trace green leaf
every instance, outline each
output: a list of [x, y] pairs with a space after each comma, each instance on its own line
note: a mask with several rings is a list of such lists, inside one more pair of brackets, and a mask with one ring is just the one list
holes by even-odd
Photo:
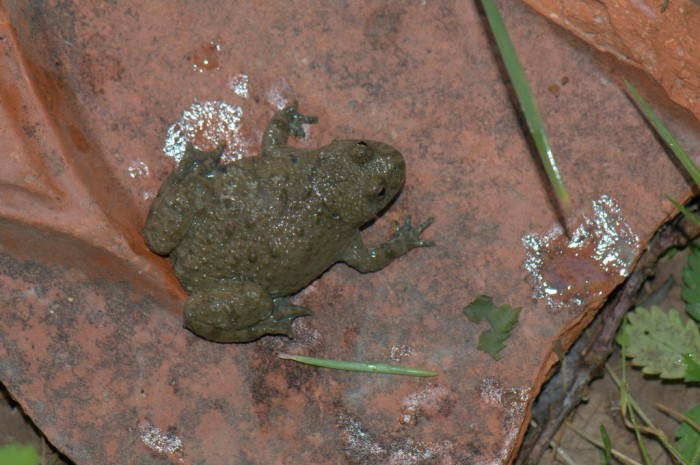
[[688, 259], [689, 265], [693, 270], [700, 270], [700, 247], [696, 244], [692, 244], [691, 247], [690, 254]]
[[484, 320], [488, 322], [492, 328], [481, 333], [479, 340], [478, 349], [488, 353], [496, 360], [500, 360], [504, 356], [500, 353], [505, 347], [505, 341], [510, 337], [510, 333], [517, 322], [521, 307], [514, 308], [507, 305], [500, 307], [496, 307], [491, 297], [483, 295], [476, 299], [469, 305], [464, 308], [464, 313], [472, 322], [479, 323]]
[[691, 303], [693, 304], [688, 303], [686, 306], [686, 313], [691, 317], [697, 321], [700, 322], [700, 303]]
[[683, 361], [686, 366], [686, 371], [684, 381], [687, 382], [700, 382], [700, 364], [696, 363], [693, 359], [692, 354], [685, 354], [683, 357]]
[[39, 465], [40, 461], [40, 457], [35, 447], [31, 445], [24, 445], [16, 443], [11, 443], [0, 447], [0, 464], [25, 465]]
[[682, 270], [682, 275], [683, 283], [690, 288], [696, 288], [700, 287], [700, 274], [694, 272], [687, 268]]
[[633, 365], [642, 367], [642, 371], [647, 374], [654, 374], [666, 379], [683, 379], [688, 368], [685, 357], [689, 355], [696, 360], [700, 355], [700, 332], [696, 324], [689, 320], [683, 321], [676, 310], [672, 310], [667, 313], [662, 311], [659, 307], [653, 306], [649, 309], [638, 307], [627, 315], [628, 324], [624, 326], [621, 334], [616, 341], [625, 348], [626, 355], [631, 358]]
[[601, 423], [600, 428], [600, 432], [603, 444], [603, 449], [601, 455], [601, 465], [610, 465], [612, 461], [612, 447], [610, 438], [605, 427]]
[[[700, 462], [700, 433], [686, 422], [679, 424], [675, 434], [676, 440], [676, 448], [681, 455], [689, 463], [696, 465]], [[700, 404], [697, 404], [686, 412], [684, 415], [696, 424], [700, 424]]]
[[697, 245], [693, 244], [690, 248], [687, 267], [683, 270], [682, 275], [684, 286], [681, 292], [682, 297], [686, 303], [686, 313], [700, 323], [700, 249]]
[[695, 303], [700, 302], [700, 288], [694, 288], [686, 287], [682, 289], [682, 296], [685, 301], [691, 303]]

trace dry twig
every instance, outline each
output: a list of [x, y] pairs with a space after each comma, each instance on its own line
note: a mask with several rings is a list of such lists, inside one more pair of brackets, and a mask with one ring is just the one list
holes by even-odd
[[[607, 302], [596, 318], [566, 355], [566, 374], [559, 370], [542, 389], [536, 405], [533, 409], [533, 417], [538, 418], [539, 428], [535, 431], [529, 431], [515, 464], [520, 465], [534, 465], [538, 463], [555, 435], [571, 412], [585, 397], [588, 386], [592, 380], [602, 375], [605, 361], [612, 351], [615, 337], [618, 329], [626, 312], [635, 305], [638, 293], [641, 287], [654, 273], [658, 259], [671, 247], [683, 247], [700, 235], [700, 228], [691, 223], [684, 217], [679, 217], [676, 223], [665, 226], [650, 241], [646, 250], [640, 258], [635, 269], [621, 286], [614, 298]], [[565, 384], [560, 381], [565, 377], [569, 381]]]

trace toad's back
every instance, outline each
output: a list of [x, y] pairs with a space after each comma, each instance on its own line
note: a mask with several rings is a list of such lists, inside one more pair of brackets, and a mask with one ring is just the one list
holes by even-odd
[[210, 204], [196, 214], [187, 233], [171, 256], [176, 274], [186, 288], [197, 287], [203, 280], [220, 279], [239, 279], [254, 282], [264, 287], [274, 296], [289, 295], [302, 288], [341, 258], [342, 253], [356, 233], [352, 227], [331, 216], [324, 206], [324, 202], [315, 189], [315, 155], [308, 153], [287, 157], [259, 157], [242, 159], [223, 168], [212, 176]]

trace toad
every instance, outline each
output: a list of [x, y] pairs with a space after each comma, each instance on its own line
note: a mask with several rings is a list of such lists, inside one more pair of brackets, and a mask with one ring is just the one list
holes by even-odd
[[377, 246], [364, 246], [359, 229], [378, 215], [398, 193], [404, 183], [406, 162], [400, 152], [385, 143], [366, 140], [337, 140], [317, 150], [307, 150], [287, 145], [288, 136], [305, 137], [302, 124], [317, 123], [317, 118], [300, 114], [296, 102], [273, 115], [263, 135], [261, 156], [244, 158], [228, 164], [220, 163], [223, 147], [204, 153], [189, 145], [177, 168], [165, 180], [151, 206], [144, 229], [146, 244], [155, 253], [169, 257], [176, 276], [189, 295], [185, 303], [184, 325], [196, 334], [214, 342], [248, 342], [267, 334], [283, 334], [291, 337], [293, 319], [310, 313], [308, 309], [292, 304], [287, 298], [308, 285], [336, 262], [342, 261], [361, 272], [376, 272], [414, 248], [432, 246], [432, 242], [421, 239], [420, 234], [432, 223], [432, 218], [415, 228], [408, 217], [389, 240]]

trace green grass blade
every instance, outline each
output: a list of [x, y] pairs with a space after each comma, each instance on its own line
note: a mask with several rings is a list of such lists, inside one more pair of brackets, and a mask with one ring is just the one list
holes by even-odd
[[[617, 383], [619, 387], [620, 393], [621, 411], [624, 419], [628, 414], [635, 434], [640, 451], [646, 465], [653, 465], [642, 435], [636, 420], [635, 409], [636, 411], [636, 405], [634, 401], [631, 397], [628, 388], [628, 383], [626, 375], [626, 364], [625, 359], [627, 356], [626, 351], [626, 347], [623, 346], [621, 352], [622, 362], [621, 366], [622, 370], [622, 379], [620, 383]], [[628, 324], [627, 315], [623, 321], [623, 332]]]
[[383, 364], [375, 364], [364, 362], [358, 362], [337, 360], [323, 359], [298, 355], [293, 355], [280, 353], [277, 357], [320, 367], [350, 371], [400, 375], [423, 377], [430, 377], [437, 376], [437, 372], [426, 370], [411, 368], [406, 368]]
[[570, 211], [571, 205], [570, 197], [566, 188], [547, 136], [542, 119], [533, 97], [530, 87], [519, 60], [516, 54], [511, 40], [494, 0], [482, 0], [482, 4], [507, 71], [512, 82], [529, 130], [532, 136], [550, 182], [561, 205], [566, 212]]
[[697, 226], [700, 227], [700, 219], [684, 206], [669, 196], [665, 195], [668, 200], [690, 221]]
[[600, 427], [600, 431], [603, 447], [601, 459], [601, 465], [610, 465], [612, 462], [612, 446], [610, 438], [605, 427], [601, 423]]
[[687, 154], [672, 134], [666, 128], [651, 108], [641, 96], [632, 84], [625, 80], [625, 84], [631, 95], [642, 110], [647, 118], [652, 124], [656, 130], [678, 159], [696, 184], [700, 187], [700, 171]]

